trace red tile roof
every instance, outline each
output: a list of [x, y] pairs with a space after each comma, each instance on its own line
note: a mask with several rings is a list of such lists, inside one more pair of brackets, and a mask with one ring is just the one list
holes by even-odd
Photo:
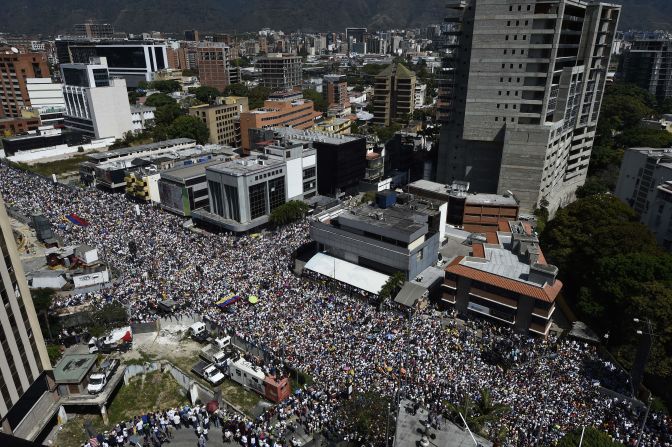
[[549, 303], [554, 302], [563, 285], [561, 281], [556, 280], [552, 286], [547, 284], [543, 287], [534, 286], [534, 285], [504, 277], [459, 264], [465, 258], [461, 256], [456, 258], [446, 267], [446, 271], [454, 274], [460, 276], [492, 285], [499, 288], [530, 297]]
[[499, 239], [496, 233], [497, 232], [486, 232], [487, 243], [492, 244], [499, 244]]

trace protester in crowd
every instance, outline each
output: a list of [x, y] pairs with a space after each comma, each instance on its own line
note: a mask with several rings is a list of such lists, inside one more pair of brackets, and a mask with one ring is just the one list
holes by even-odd
[[[551, 445], [570, 431], [585, 425], [597, 426], [622, 443], [631, 445], [637, 437], [644, 413], [627, 400], [606, 397], [598, 391], [594, 371], [601, 361], [594, 348], [578, 341], [535, 338], [514, 333], [510, 328], [472, 320], [463, 326], [447, 316], [439, 319], [432, 309], [406, 316], [389, 309], [378, 310], [357, 297], [337, 290], [318, 280], [296, 277], [288, 268], [293, 250], [308, 240], [307, 222], [301, 222], [255, 237], [236, 237], [228, 234], [201, 235], [184, 228], [181, 219], [152, 206], [141, 206], [137, 216], [134, 205], [123, 197], [92, 189], [73, 188], [2, 165], [0, 169], [0, 191], [7, 204], [24, 215], [43, 214], [66, 244], [86, 244], [96, 247], [117, 275], [114, 284], [98, 292], [59, 297], [52, 303], [55, 309], [86, 304], [97, 309], [115, 301], [128, 307], [131, 321], [151, 321], [157, 318], [157, 304], [168, 298], [182, 306], [176, 314], [197, 314], [276, 357], [279, 363], [310, 374], [315, 382], [253, 421], [218, 417], [226, 440], [261, 447], [292, 443], [284, 438], [298, 425], [307, 433], [328, 432], [349, 440], [336, 414], [350, 384], [356, 393], [371, 391], [394, 398], [406, 397], [437, 415], [445, 413], [445, 402], [458, 403], [466, 396], [478, 401], [480, 389], [488, 390], [494, 402], [507, 405], [512, 409], [491, 426], [493, 433], [507, 430], [506, 446]], [[148, 434], [155, 428], [168, 438], [170, 426], [179, 429], [184, 425], [203, 432], [203, 414], [173, 409], [149, 419]], [[670, 417], [650, 414], [641, 445], [672, 445]], [[245, 298], [251, 294], [260, 298], [255, 306], [242, 301], [224, 312], [213, 303], [230, 292]], [[73, 212], [90, 223], [87, 227], [75, 225], [63, 217]], [[105, 437], [111, 446], [126, 438], [121, 428]], [[603, 380], [615, 383], [624, 379], [607, 373]], [[132, 240], [137, 250], [128, 249]]]

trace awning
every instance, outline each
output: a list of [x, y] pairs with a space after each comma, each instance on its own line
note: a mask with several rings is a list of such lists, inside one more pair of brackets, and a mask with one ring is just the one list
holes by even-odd
[[420, 285], [416, 284], [412, 282], [407, 282], [402, 288], [397, 295], [394, 300], [397, 303], [409, 307], [413, 307], [418, 299], [422, 298], [427, 292], [426, 288]]
[[358, 289], [377, 295], [383, 286], [388, 281], [389, 276], [383, 274], [367, 268], [345, 261], [333, 257], [323, 253], [318, 253], [310, 259], [304, 268], [327, 277], [352, 286]]

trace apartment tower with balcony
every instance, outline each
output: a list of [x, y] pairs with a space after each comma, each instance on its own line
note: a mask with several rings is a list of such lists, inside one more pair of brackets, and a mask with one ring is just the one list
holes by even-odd
[[509, 191], [519, 200], [522, 211], [545, 205], [551, 212], [574, 199], [576, 189], [585, 182], [607, 76], [613, 42], [620, 14], [620, 5], [575, 0], [461, 0], [451, 2], [452, 12], [445, 41], [443, 80], [440, 86], [437, 118], [442, 122], [437, 169], [437, 182], [469, 181], [474, 192], [503, 194]]

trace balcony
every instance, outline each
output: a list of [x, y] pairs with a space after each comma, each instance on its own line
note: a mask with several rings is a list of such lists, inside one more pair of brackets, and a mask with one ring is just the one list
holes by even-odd
[[535, 307], [532, 312], [533, 315], [541, 318], [548, 319], [551, 317], [555, 309], [555, 305], [554, 304], [548, 309], [543, 309]]
[[451, 290], [456, 290], [457, 288], [457, 282], [452, 280], [446, 279], [445, 279], [443, 284], [441, 285], [446, 289]]
[[535, 323], [531, 323], [529, 329], [531, 331], [536, 333], [540, 335], [546, 336], [547, 335], [549, 330], [550, 330], [551, 323], [550, 321], [545, 325], [543, 325]]
[[456, 297], [454, 294], [446, 292], [443, 292], [441, 300], [444, 302], [450, 304], [456, 304]]
[[517, 300], [512, 299], [508, 298], [486, 291], [473, 287], [469, 290], [469, 294], [473, 296], [507, 307], [513, 309], [517, 309]]

